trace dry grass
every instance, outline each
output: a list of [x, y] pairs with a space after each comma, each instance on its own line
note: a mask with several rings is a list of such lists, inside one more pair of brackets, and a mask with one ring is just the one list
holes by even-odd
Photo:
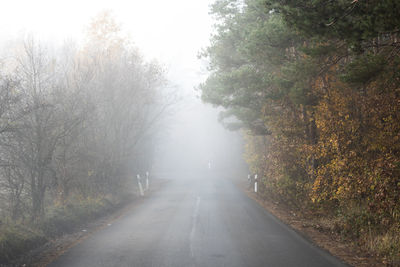
[[383, 263], [389, 266], [400, 266], [400, 233], [393, 230], [389, 230], [389, 231], [383, 234], [374, 234], [368, 235], [365, 239], [365, 248], [372, 254], [382, 258]]

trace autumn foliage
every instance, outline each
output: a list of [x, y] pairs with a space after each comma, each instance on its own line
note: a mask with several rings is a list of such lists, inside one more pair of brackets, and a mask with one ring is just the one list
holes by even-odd
[[[366, 249], [385, 258], [386, 262], [394, 264], [400, 260], [400, 110], [400, 44], [398, 32], [398, 18], [390, 15], [396, 6], [396, 1], [381, 1], [374, 6], [365, 2], [353, 1], [327, 4], [322, 1], [266, 1], [250, 0], [246, 2], [222, 0], [215, 2], [212, 10], [218, 21], [211, 45], [203, 54], [210, 59], [211, 76], [201, 87], [204, 101], [224, 107], [223, 122], [229, 127], [229, 115], [238, 118], [245, 133], [246, 147], [246, 158], [251, 171], [262, 177], [263, 187], [259, 190], [262, 196], [278, 200], [298, 209], [331, 219], [336, 224], [331, 228], [347, 237], [355, 240]], [[324, 16], [328, 12], [333, 18]]]

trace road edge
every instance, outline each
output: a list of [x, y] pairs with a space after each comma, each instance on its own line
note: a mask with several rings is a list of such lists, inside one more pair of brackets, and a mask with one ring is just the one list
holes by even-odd
[[286, 225], [311, 243], [316, 246], [345, 263], [351, 266], [364, 267], [387, 266], [370, 257], [360, 250], [353, 244], [339, 241], [333, 233], [329, 234], [320, 230], [323, 230], [302, 216], [293, 212], [279, 204], [262, 198], [248, 188], [246, 181], [242, 181], [234, 180], [233, 182], [238, 189], [244, 193], [248, 197], [256, 202], [260, 206], [279, 221]]
[[55, 239], [49, 241], [37, 248], [28, 252], [20, 258], [20, 259], [9, 265], [0, 266], [1, 267], [21, 266], [22, 267], [30, 266], [35, 267], [44, 267], [46, 266], [58, 258], [70, 249], [87, 239], [97, 232], [109, 226], [126, 215], [131, 211], [142, 204], [153, 194], [160, 190], [165, 185], [168, 183], [168, 179], [157, 179], [152, 181], [152, 186], [144, 197], [132, 199], [123, 204], [110, 213], [100, 217], [81, 226], [80, 230], [54, 238]]

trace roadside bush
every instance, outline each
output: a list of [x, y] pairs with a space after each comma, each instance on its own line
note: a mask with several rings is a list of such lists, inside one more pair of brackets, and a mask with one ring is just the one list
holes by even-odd
[[368, 246], [370, 251], [377, 252], [379, 256], [384, 256], [386, 263], [395, 266], [400, 266], [400, 229], [391, 229], [386, 233], [382, 235], [375, 236], [371, 241], [370, 239]]
[[342, 223], [341, 229], [341, 233], [346, 237], [352, 239], [358, 239], [363, 235], [370, 234], [373, 228], [376, 224], [374, 215], [369, 212], [365, 209], [360, 207], [358, 208], [352, 208], [342, 213], [339, 217]]
[[112, 202], [105, 198], [100, 198], [98, 199], [89, 199], [76, 202], [71, 202], [64, 206], [56, 206], [49, 210], [48, 214], [39, 224], [39, 229], [47, 236], [52, 237], [71, 232], [75, 230], [76, 228], [89, 221], [97, 218], [105, 214], [117, 205], [112, 203]]
[[0, 228], [0, 265], [8, 262], [17, 257], [23, 253], [43, 244], [47, 241], [47, 239], [44, 234], [37, 230], [34, 230], [26, 226], [16, 224], [14, 225], [5, 225]]

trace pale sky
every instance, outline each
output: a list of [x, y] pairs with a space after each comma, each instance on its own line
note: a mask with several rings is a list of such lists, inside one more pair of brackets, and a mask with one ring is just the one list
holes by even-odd
[[181, 158], [182, 154], [191, 155], [193, 165], [206, 164], [202, 162], [218, 156], [225, 159], [227, 150], [232, 149], [232, 145], [228, 141], [232, 138], [232, 133], [227, 133], [217, 121], [217, 111], [203, 104], [195, 96], [194, 87], [204, 80], [207, 75], [205, 62], [200, 62], [197, 57], [200, 50], [208, 45], [213, 22], [209, 13], [209, 5], [215, 0], [67, 0], [4, 0], [0, 12], [0, 43], [22, 38], [26, 34], [31, 34], [40, 41], [46, 43], [62, 44], [66, 40], [71, 40], [81, 41], [92, 18], [104, 10], [111, 10], [114, 17], [124, 32], [128, 34], [147, 60], [156, 59], [168, 69], [167, 77], [173, 85], [177, 85], [186, 97], [183, 108], [175, 114], [174, 123], [169, 124], [170, 140], [165, 142], [162, 149], [167, 159]]
[[212, 21], [208, 14], [209, 6], [212, 0], [123, 0], [8, 0], [3, 2], [0, 11], [0, 40], [6, 41], [21, 37], [24, 33], [31, 34], [42, 41], [60, 43], [69, 39], [80, 41], [84, 34], [85, 28], [90, 22], [93, 17], [103, 10], [111, 10], [116, 19], [121, 25], [123, 30], [129, 34], [132, 40], [147, 59], [156, 59], [166, 66], [169, 71], [168, 75], [172, 82], [183, 87], [193, 87], [200, 81], [204, 79], [204, 65], [196, 59], [200, 49], [208, 44]]

